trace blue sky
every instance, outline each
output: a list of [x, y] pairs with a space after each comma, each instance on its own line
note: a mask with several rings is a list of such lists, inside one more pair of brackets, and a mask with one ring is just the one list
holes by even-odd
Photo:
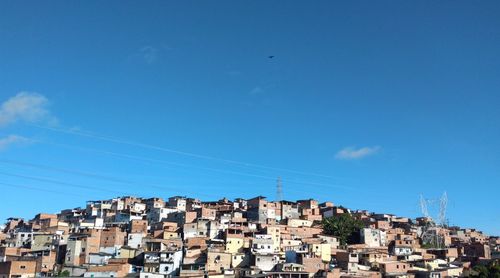
[[285, 199], [316, 198], [347, 206], [414, 217], [420, 215], [419, 195], [436, 200], [445, 190], [449, 197], [447, 216], [451, 224], [480, 228], [489, 233], [500, 234], [500, 185], [500, 22], [498, 1], [318, 1], [311, 3], [288, 1], [182, 1], [30, 2], [2, 1], [0, 5], [0, 185], [0, 219], [14, 216], [31, 217], [39, 211], [54, 212], [64, 208], [82, 206], [85, 200], [107, 198], [122, 194], [165, 197], [181, 194], [212, 200], [218, 197], [250, 197], [262, 194], [274, 200], [276, 193], [276, 178], [282, 176]]

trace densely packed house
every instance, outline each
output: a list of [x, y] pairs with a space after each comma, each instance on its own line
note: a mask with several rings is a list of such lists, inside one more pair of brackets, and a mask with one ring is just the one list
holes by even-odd
[[[142, 277], [146, 278], [167, 277], [299, 277], [453, 277], [474, 275], [473, 267], [498, 259], [500, 238], [485, 235], [478, 230], [428, 225], [428, 218], [411, 219], [387, 214], [377, 214], [366, 211], [353, 211], [329, 202], [319, 203], [315, 200], [281, 201], [272, 202], [261, 196], [250, 199], [221, 200], [212, 202], [177, 196], [165, 200], [161, 198], [140, 198], [127, 196], [113, 199], [87, 202], [86, 207], [63, 210], [56, 214], [40, 213], [30, 220], [10, 217], [0, 231], [0, 278], [52, 276], [107, 277]], [[356, 236], [344, 243], [328, 229], [324, 229], [324, 220], [341, 216], [348, 215], [363, 225], [353, 232]], [[434, 235], [439, 244], [431, 244], [422, 241], [423, 233]]]

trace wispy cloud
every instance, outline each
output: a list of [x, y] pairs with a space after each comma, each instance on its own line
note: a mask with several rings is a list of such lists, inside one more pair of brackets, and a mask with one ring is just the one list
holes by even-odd
[[144, 46], [139, 51], [142, 57], [147, 64], [151, 64], [157, 61], [159, 56], [159, 51], [156, 47], [150, 46]]
[[255, 87], [251, 90], [250, 90], [249, 94], [252, 96], [254, 96], [262, 94], [265, 92], [264, 88], [260, 87], [261, 86], [257, 86]]
[[375, 146], [371, 147], [364, 147], [360, 148], [348, 147], [344, 148], [337, 152], [335, 156], [336, 159], [347, 160], [351, 160], [360, 159], [375, 154], [381, 150], [381, 146]]
[[42, 123], [53, 124], [57, 123], [57, 119], [51, 113], [49, 109], [50, 104], [47, 98], [41, 94], [30, 92], [21, 92], [16, 95], [3, 102], [0, 107], [0, 127], [2, 127], [21, 121], [32, 123]]
[[161, 44], [157, 45], [145, 45], [137, 49], [133, 54], [128, 57], [131, 58], [135, 61], [140, 60], [140, 61], [149, 65], [154, 64], [165, 58], [167, 53], [174, 50], [172, 46], [165, 44]]
[[13, 145], [24, 144], [30, 143], [33, 141], [25, 137], [17, 135], [8, 135], [7, 137], [1, 138], [0, 139], [0, 151], [6, 150], [9, 147]]
[[273, 100], [272, 95], [269, 94], [269, 90], [272, 86], [271, 85], [267, 86], [261, 86], [257, 85], [249, 90], [247, 93], [246, 101], [242, 102], [247, 106], [250, 107], [271, 106], [273, 102]]
[[226, 74], [230, 76], [238, 76], [242, 75], [242, 72], [238, 70], [228, 70], [224, 72]]

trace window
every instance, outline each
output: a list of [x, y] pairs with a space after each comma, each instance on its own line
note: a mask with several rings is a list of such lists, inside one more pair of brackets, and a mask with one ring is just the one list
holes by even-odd
[[20, 269], [25, 269], [27, 267], [23, 265], [22, 266], [21, 264]]

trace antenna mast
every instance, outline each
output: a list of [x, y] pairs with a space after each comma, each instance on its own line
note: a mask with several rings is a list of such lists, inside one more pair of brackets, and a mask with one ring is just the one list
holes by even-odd
[[276, 195], [277, 201], [282, 201], [283, 199], [283, 193], [282, 182], [281, 177], [278, 177], [277, 182], [277, 190]]

